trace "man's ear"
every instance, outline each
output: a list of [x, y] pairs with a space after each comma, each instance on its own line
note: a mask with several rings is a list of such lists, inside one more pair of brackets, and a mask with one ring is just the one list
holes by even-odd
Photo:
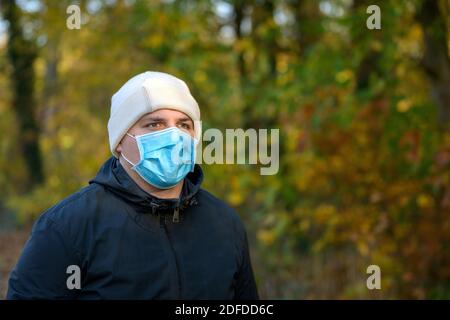
[[116, 153], [120, 154], [122, 152], [122, 148], [121, 144], [123, 143], [120, 142], [117, 146], [115, 150], [116, 152]]

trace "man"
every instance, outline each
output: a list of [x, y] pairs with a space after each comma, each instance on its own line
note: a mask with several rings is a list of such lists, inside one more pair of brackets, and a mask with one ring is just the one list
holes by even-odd
[[95, 178], [87, 186], [49, 209], [36, 222], [19, 260], [10, 277], [7, 298], [13, 299], [259, 299], [250, 260], [246, 232], [240, 218], [233, 209], [200, 187], [203, 177], [201, 167], [195, 163], [197, 144], [201, 136], [200, 111], [185, 82], [171, 75], [159, 72], [145, 72], [129, 79], [112, 98], [111, 113], [108, 125], [110, 148], [114, 156], [105, 162]]

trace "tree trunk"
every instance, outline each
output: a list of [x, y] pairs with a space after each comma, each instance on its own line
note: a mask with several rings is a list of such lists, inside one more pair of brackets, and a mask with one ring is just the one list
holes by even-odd
[[39, 130], [35, 115], [34, 81], [35, 75], [33, 66], [36, 56], [36, 49], [33, 42], [25, 39], [20, 23], [20, 10], [14, 1], [7, 1], [2, 3], [2, 8], [5, 19], [9, 22], [9, 35], [7, 49], [8, 55], [12, 68], [11, 82], [14, 91], [12, 102], [12, 107], [16, 115], [18, 122], [18, 141], [21, 146], [22, 152], [28, 172], [28, 182], [24, 188], [24, 191], [28, 191], [44, 180], [41, 153], [39, 145]]
[[295, 19], [294, 34], [297, 46], [298, 56], [302, 59], [310, 47], [316, 43], [319, 39], [323, 30], [320, 23], [322, 17], [319, 8], [319, 1], [292, 0], [288, 0], [286, 3], [290, 8]]
[[[416, 17], [423, 29], [424, 55], [421, 63], [427, 75], [431, 85], [431, 92], [438, 109], [438, 119], [441, 124], [448, 124], [450, 121], [450, 65], [449, 54], [447, 44], [448, 39], [446, 22], [444, 17], [448, 17], [448, 7], [445, 7], [442, 13], [439, 7], [439, 2], [435, 0], [425, 0], [422, 5]], [[445, 1], [441, 2], [444, 6]]]

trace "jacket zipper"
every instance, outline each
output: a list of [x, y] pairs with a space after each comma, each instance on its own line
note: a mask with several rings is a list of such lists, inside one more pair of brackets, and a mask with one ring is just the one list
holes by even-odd
[[180, 219], [179, 221], [179, 205], [178, 203], [174, 210], [173, 219], [173, 223], [179, 223]]
[[175, 251], [166, 225], [166, 217], [165, 215], [160, 213], [159, 215], [160, 221], [160, 227], [164, 229], [164, 233], [168, 241], [172, 256], [175, 262], [175, 264], [176, 274], [175, 274], [177, 285], [177, 291], [176, 296], [177, 294], [177, 299], [181, 299], [181, 283], [179, 266]]

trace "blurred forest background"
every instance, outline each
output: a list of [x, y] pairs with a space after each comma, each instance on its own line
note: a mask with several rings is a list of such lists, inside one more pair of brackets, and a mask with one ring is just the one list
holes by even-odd
[[[280, 170], [276, 176], [260, 176], [256, 165], [202, 165], [206, 176], [204, 187], [230, 203], [240, 213], [248, 228], [253, 263], [261, 297], [278, 299], [417, 298], [450, 298], [450, 79], [449, 40], [450, 16], [448, 0], [375, 1], [329, 0], [174, 0], [170, 1], [116, 0], [1, 0], [0, 28], [0, 298], [4, 297], [8, 275], [20, 252], [34, 220], [46, 209], [86, 184], [110, 155], [106, 127], [112, 94], [129, 78], [145, 70], [156, 70], [171, 73], [185, 80], [201, 107], [204, 128], [280, 128]], [[66, 27], [67, 7], [72, 4], [80, 5], [82, 20], [81, 29], [70, 30]], [[368, 30], [366, 7], [375, 3], [381, 8], [381, 30]], [[381, 267], [381, 290], [368, 290], [366, 269], [371, 263]]]

